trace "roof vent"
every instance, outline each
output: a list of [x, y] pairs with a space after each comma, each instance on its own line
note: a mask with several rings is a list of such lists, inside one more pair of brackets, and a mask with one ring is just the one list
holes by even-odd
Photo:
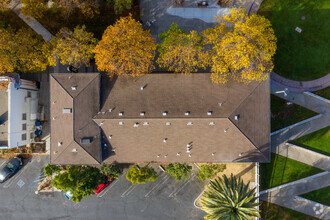
[[166, 125], [169, 126], [172, 124], [170, 122], [166, 122]]
[[215, 156], [215, 153], [212, 153], [212, 156]]
[[176, 154], [176, 156], [180, 156], [180, 152]]
[[186, 116], [190, 115], [190, 111], [186, 111], [185, 114]]
[[164, 116], [166, 116], [168, 113], [169, 112], [165, 111], [161, 114]]
[[53, 117], [52, 120], [55, 120], [56, 118], [57, 117]]
[[143, 90], [147, 87], [147, 83], [146, 85], [140, 87], [141, 90]]
[[207, 114], [207, 115], [211, 116], [209, 115], [212, 115], [212, 111], [208, 111]]
[[163, 156], [165, 157], [163, 158], [167, 158], [167, 154]]
[[114, 109], [109, 109], [109, 112], [112, 112], [113, 110]]
[[215, 125], [215, 122], [210, 122], [209, 125]]
[[140, 116], [144, 116], [145, 114], [145, 112], [140, 112]]
[[144, 122], [143, 125], [149, 125], [149, 122]]
[[139, 123], [137, 121], [135, 124], [134, 122], [134, 127], [138, 127], [139, 125]]
[[58, 146], [62, 146], [63, 143], [62, 142], [58, 142]]
[[238, 115], [234, 115], [236, 116], [234, 117], [236, 121], [238, 121], [240, 116], [239, 113]]
[[193, 125], [193, 122], [188, 122], [187, 125]]
[[163, 143], [166, 143], [167, 142], [167, 138], [164, 138], [163, 141]]
[[191, 154], [190, 154], [187, 156], [191, 157]]
[[220, 103], [219, 101], [218, 106], [221, 107], [222, 105], [221, 101]]
[[52, 104], [55, 104], [56, 102], [57, 101], [53, 101]]
[[72, 113], [72, 108], [63, 108], [63, 114], [67, 114]]
[[71, 89], [73, 90], [77, 90], [77, 86], [72, 86]]
[[77, 152], [77, 149], [75, 148], [71, 151], [73, 152]]
[[123, 116], [124, 112], [119, 112], [118, 114], [119, 116]]
[[160, 156], [160, 154], [158, 154], [157, 157], [158, 159]]
[[121, 121], [120, 120], [119, 125], [123, 125], [125, 123]]
[[223, 131], [226, 133], [227, 132], [229, 128], [227, 128]]
[[113, 138], [112, 137], [112, 135], [109, 135], [109, 139]]

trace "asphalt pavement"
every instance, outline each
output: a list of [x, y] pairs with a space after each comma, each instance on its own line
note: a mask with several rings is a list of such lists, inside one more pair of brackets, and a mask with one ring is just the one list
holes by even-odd
[[[125, 177], [125, 170], [121, 177], [113, 182], [103, 191], [97, 196], [93, 196], [84, 199], [79, 203], [75, 203], [65, 198], [62, 192], [46, 193], [35, 194], [39, 182], [44, 178], [43, 168], [49, 161], [49, 156], [35, 156], [29, 160], [25, 160], [22, 169], [13, 177], [0, 185], [0, 219], [87, 219], [136, 220], [155, 220], [168, 220], [175, 219], [186, 220], [203, 219], [204, 212], [194, 207], [193, 202], [203, 189], [204, 183], [198, 179], [196, 174], [192, 173], [186, 181], [178, 182], [172, 177], [158, 169], [159, 177], [156, 181], [143, 184], [132, 185]], [[0, 167], [4, 166], [4, 160], [0, 160]]]

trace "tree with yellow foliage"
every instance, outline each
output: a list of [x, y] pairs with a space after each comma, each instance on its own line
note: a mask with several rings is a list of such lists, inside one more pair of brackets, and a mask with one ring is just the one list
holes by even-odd
[[207, 65], [207, 58], [206, 54], [203, 50], [202, 38], [198, 34], [196, 31], [192, 31], [189, 33], [178, 28], [177, 24], [173, 23], [168, 30], [160, 34], [161, 43], [159, 45], [158, 50], [160, 54], [157, 60], [158, 65], [162, 68], [166, 68], [170, 71], [173, 71], [179, 73], [189, 74], [193, 72], [197, 72], [198, 69], [201, 68], [205, 69]]
[[150, 31], [143, 30], [140, 23], [134, 20], [131, 15], [129, 16], [120, 18], [115, 24], [108, 27], [103, 34], [102, 39], [94, 49], [95, 56], [95, 60], [99, 70], [113, 73], [119, 75], [130, 75], [134, 77], [151, 72], [154, 69], [153, 62], [156, 47], [155, 40], [150, 35]]
[[45, 53], [47, 50], [43, 49], [48, 47], [48, 43], [45, 42], [40, 35], [35, 34], [32, 30], [28, 29], [21, 29], [17, 31], [9, 27], [7, 28], [0, 28], [0, 74], [17, 71], [22, 72], [35, 72], [44, 71], [47, 67], [47, 57]]
[[10, 0], [0, 0], [0, 11], [8, 10], [9, 9], [5, 7], [10, 3]]
[[261, 81], [267, 79], [268, 75], [273, 69], [274, 65], [272, 59], [276, 51], [276, 39], [270, 21], [262, 16], [255, 14], [249, 16], [241, 9], [232, 9], [229, 14], [222, 17], [217, 17], [217, 26], [214, 28], [208, 29], [204, 31], [205, 40], [205, 44], [209, 44], [212, 48], [209, 53], [212, 61], [211, 68], [212, 75], [211, 76], [212, 81], [216, 83], [226, 83], [231, 77], [238, 81], [247, 83], [253, 81]]
[[21, 3], [23, 3], [24, 7], [20, 8], [20, 12], [27, 16], [30, 16], [34, 18], [41, 18], [46, 10], [47, 10], [47, 3], [43, 0], [21, 0]]
[[84, 63], [87, 67], [90, 63], [90, 59], [92, 59], [94, 55], [92, 51], [97, 43], [97, 39], [93, 37], [93, 33], [87, 32], [85, 26], [77, 26], [73, 32], [67, 28], [63, 28], [58, 32], [56, 36], [51, 39], [51, 52], [48, 57], [50, 66], [55, 66], [57, 62], [57, 59], [60, 59], [61, 64], [65, 65], [67, 64], [76, 68], [79, 68]]

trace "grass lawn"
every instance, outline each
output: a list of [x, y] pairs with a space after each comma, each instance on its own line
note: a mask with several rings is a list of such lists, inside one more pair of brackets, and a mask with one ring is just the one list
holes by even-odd
[[287, 101], [278, 97], [274, 95], [271, 95], [271, 131], [275, 131], [293, 124], [317, 115], [318, 114], [310, 110], [294, 104], [288, 105], [287, 106]]
[[322, 170], [288, 158], [272, 153], [271, 158], [271, 163], [262, 163], [260, 166], [260, 186], [261, 190], [263, 190], [286, 183], [306, 177], [322, 172]]
[[330, 87], [328, 87], [326, 88], [321, 90], [315, 91], [313, 93], [324, 98], [329, 99], [330, 99]]
[[325, 205], [330, 206], [330, 186], [317, 190], [301, 195], [301, 197], [312, 200], [313, 201], [321, 203]]
[[48, 9], [44, 16], [38, 20], [44, 27], [54, 35], [63, 27], [66, 27], [72, 29], [78, 25], [85, 25], [87, 30], [88, 31], [94, 33], [94, 37], [101, 39], [103, 33], [108, 26], [114, 24], [116, 20], [123, 16], [127, 16], [130, 13], [132, 13], [133, 17], [139, 20], [140, 13], [138, 4], [134, 4], [131, 10], [122, 13], [124, 14], [116, 15], [113, 8], [113, 5], [109, 4], [104, 1], [102, 1], [99, 9], [100, 13], [92, 18], [88, 18], [82, 14], [80, 9], [77, 8], [68, 18], [64, 18], [62, 14], [59, 9], [52, 8]]
[[[330, 33], [330, 1], [326, 0], [264, 0], [259, 9], [258, 13], [268, 18], [271, 22], [278, 40], [277, 44], [278, 48], [275, 57], [275, 65], [274, 72], [290, 79], [303, 81], [316, 79], [325, 75], [329, 72], [330, 62], [330, 43], [329, 39]], [[300, 34], [294, 30], [298, 26], [303, 30]], [[301, 19], [305, 15], [305, 20]]]
[[294, 143], [298, 145], [317, 152], [330, 156], [330, 126], [327, 127], [312, 133], [299, 138], [298, 139], [293, 141]]
[[281, 219], [282, 220], [316, 220], [317, 218], [312, 217], [296, 211], [286, 208], [270, 203], [264, 202], [263, 201], [261, 207], [260, 205], [261, 215], [261, 219], [264, 220], [277, 220]]

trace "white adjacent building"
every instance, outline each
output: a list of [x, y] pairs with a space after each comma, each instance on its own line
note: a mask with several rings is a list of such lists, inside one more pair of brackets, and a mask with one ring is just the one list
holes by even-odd
[[1, 105], [0, 110], [0, 148], [4, 149], [17, 147], [26, 145], [34, 142], [36, 126], [35, 123], [38, 119], [38, 102], [39, 90], [35, 82], [27, 80], [20, 79], [18, 75], [11, 77], [4, 76], [0, 77], [0, 82], [1, 86], [0, 91], [0, 101]]

